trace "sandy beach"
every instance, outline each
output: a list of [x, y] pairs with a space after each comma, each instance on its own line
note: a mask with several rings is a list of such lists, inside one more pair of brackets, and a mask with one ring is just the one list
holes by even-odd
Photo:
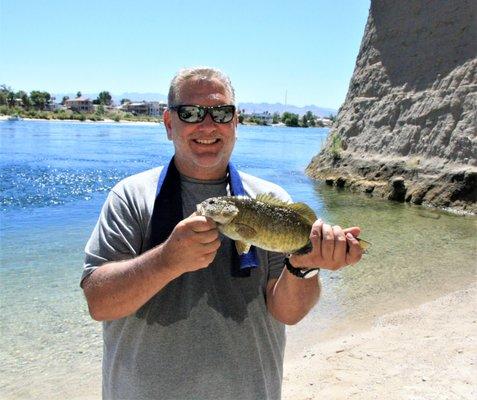
[[[306, 351], [292, 356], [288, 355], [285, 364], [283, 392], [283, 400], [339, 399], [436, 400], [477, 399], [477, 284], [474, 282], [466, 288], [412, 308], [377, 317], [370, 329], [310, 345]], [[293, 342], [297, 337], [290, 337]]]

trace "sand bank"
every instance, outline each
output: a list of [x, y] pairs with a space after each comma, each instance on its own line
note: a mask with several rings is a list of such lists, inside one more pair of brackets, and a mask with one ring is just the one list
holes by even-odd
[[477, 283], [473, 283], [466, 288], [416, 307], [378, 317], [369, 330], [310, 345], [306, 351], [286, 360], [284, 373], [283, 400], [340, 399], [432, 400], [477, 399]]

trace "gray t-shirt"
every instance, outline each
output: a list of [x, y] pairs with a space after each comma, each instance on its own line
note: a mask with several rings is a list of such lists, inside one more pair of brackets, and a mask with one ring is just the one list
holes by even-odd
[[[206, 269], [184, 274], [171, 282], [135, 313], [124, 318], [103, 323], [103, 399], [175, 399], [180, 400], [223, 399], [280, 399], [285, 341], [285, 327], [267, 312], [265, 292], [267, 281], [280, 275], [283, 268], [283, 255], [257, 249], [260, 266], [252, 270], [250, 277], [234, 277], [231, 273], [231, 260], [235, 245], [230, 239], [222, 237], [222, 244], [214, 261]], [[125, 179], [112, 189], [104, 206], [97, 224], [85, 248], [86, 256], [82, 279], [106, 262], [132, 258], [142, 253], [145, 249], [151, 228], [150, 224], [160, 167]], [[181, 181], [184, 216], [188, 216], [195, 211], [195, 205], [209, 197], [229, 194], [226, 181], [202, 182], [182, 177]], [[285, 200], [290, 200], [288, 194], [278, 186], [240, 172], [246, 194], [254, 197], [259, 193], [272, 193]]]

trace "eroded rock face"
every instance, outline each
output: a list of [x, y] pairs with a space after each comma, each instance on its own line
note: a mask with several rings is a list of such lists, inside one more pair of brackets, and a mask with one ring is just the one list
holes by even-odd
[[[313, 159], [307, 170], [310, 176], [335, 182], [339, 179], [347, 182], [344, 186], [396, 200], [428, 204], [440, 207], [449, 207], [475, 212], [477, 195], [476, 181], [477, 163], [477, 8], [474, 0], [413, 0], [406, 1], [372, 0], [368, 21], [345, 102], [340, 110], [327, 142], [321, 153]], [[402, 178], [398, 192], [394, 193], [397, 177]]]

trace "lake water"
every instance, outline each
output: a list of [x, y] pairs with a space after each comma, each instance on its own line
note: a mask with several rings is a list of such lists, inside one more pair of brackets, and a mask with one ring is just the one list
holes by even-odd
[[[109, 189], [123, 177], [162, 164], [170, 159], [173, 149], [166, 137], [163, 125], [147, 125], [30, 121], [4, 122], [0, 123], [0, 246], [0, 302], [1, 306], [0, 333], [0, 399], [46, 398], [51, 399], [96, 398], [100, 397], [101, 325], [91, 320], [79, 285], [84, 247]], [[352, 327], [368, 325], [374, 316], [418, 303], [460, 288], [476, 278], [476, 218], [458, 216], [429, 209], [384, 201], [336, 190], [310, 180], [302, 173], [312, 156], [318, 152], [327, 134], [327, 129], [312, 129], [240, 126], [233, 160], [240, 169], [280, 184], [298, 201], [306, 201], [324, 220], [345, 226], [358, 225], [362, 227], [362, 236], [374, 244], [360, 264], [335, 273], [322, 272], [323, 294], [321, 302], [302, 323], [289, 329], [288, 358], [308, 343], [344, 333]]]

